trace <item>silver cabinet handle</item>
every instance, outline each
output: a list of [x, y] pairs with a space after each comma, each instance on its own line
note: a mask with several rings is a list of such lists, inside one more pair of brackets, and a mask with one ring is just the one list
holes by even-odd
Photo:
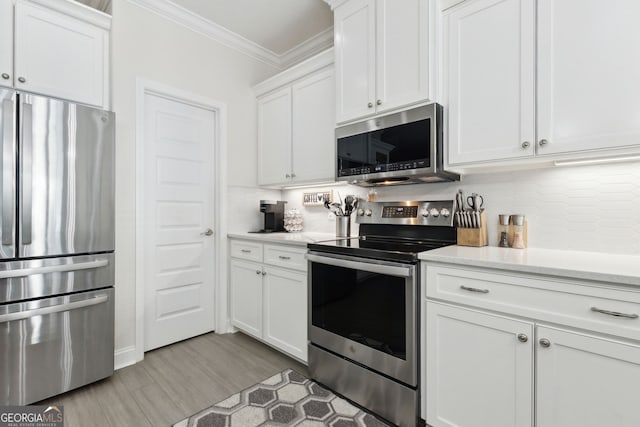
[[530, 147], [530, 143], [531, 142], [526, 141], [522, 142], [521, 147], [524, 149], [526, 149]]
[[32, 105], [23, 100], [21, 112], [23, 119], [21, 134], [22, 138], [21, 142], [22, 160], [21, 177], [22, 181], [21, 190], [22, 217], [21, 222], [21, 241], [17, 243], [24, 245], [31, 244], [32, 238], [32, 149]]
[[296, 174], [292, 173], [291, 176], [291, 178], [295, 178], [296, 176]]
[[597, 308], [598, 307], [591, 307], [591, 311], [616, 317], [619, 317], [631, 319], [636, 319], [639, 317], [638, 314], [630, 314], [613, 311], [606, 310]]
[[212, 229], [209, 228], [204, 231], [205, 232], [200, 233], [201, 236], [210, 236], [214, 233]]
[[279, 255], [279, 259], [286, 260], [290, 260], [291, 258], [292, 257]]
[[545, 338], [543, 338], [539, 340], [540, 345], [545, 348], [549, 348], [551, 344], [549, 340]]
[[251, 253], [251, 250], [245, 249], [241, 249], [241, 252], [244, 253]]
[[381, 105], [382, 104], [382, 100], [378, 99], [376, 102], [377, 105]]
[[490, 292], [488, 289], [482, 289], [464, 286], [465, 285], [461, 285], [460, 288], [466, 291], [480, 293], [484, 293], [486, 294]]
[[286, 174], [285, 176], [286, 178], [290, 178], [292, 176], [290, 174]]
[[262, 273], [260, 270], [256, 270], [256, 274], [259, 275]]
[[3, 79], [7, 80], [10, 79], [10, 75], [7, 73], [2, 73], [2, 75], [1, 75]]
[[21, 83], [26, 83], [26, 79], [23, 77], [19, 77], [18, 80]]
[[541, 146], [541, 147], [546, 145], [550, 142], [548, 140], [544, 139], [543, 139], [539, 141], [539, 146]]
[[106, 302], [108, 299], [108, 295], [99, 295], [89, 299], [47, 307], [0, 315], [0, 323], [27, 319], [32, 317], [44, 315], [73, 310], [100, 304]]
[[14, 102], [10, 99], [5, 99], [2, 103], [2, 154], [3, 158], [2, 175], [2, 207], [1, 218], [2, 224], [1, 229], [3, 245], [14, 245], [15, 183], [15, 171], [13, 159], [15, 158], [15, 143], [16, 139], [14, 133]]
[[264, 277], [267, 273], [266, 271], [262, 271], [261, 273]]
[[373, 106], [373, 103], [369, 102], [368, 104], [368, 108], [373, 108], [374, 104]]
[[108, 265], [109, 261], [105, 259], [78, 263], [56, 265], [39, 267], [35, 267], [11, 270], [4, 271], [0, 271], [0, 279], [24, 277], [37, 274], [43, 274], [61, 272], [69, 272], [81, 270], [100, 268]]
[[521, 333], [517, 335], [518, 340], [523, 343], [526, 343], [528, 340], [528, 336], [525, 334]]

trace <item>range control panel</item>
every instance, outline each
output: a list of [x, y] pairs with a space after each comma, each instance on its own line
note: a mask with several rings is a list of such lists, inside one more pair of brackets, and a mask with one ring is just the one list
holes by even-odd
[[361, 201], [355, 213], [356, 222], [363, 224], [394, 224], [442, 226], [453, 226], [453, 213], [455, 208], [453, 200], [444, 200], [439, 201], [416, 201], [394, 202], [371, 202]]

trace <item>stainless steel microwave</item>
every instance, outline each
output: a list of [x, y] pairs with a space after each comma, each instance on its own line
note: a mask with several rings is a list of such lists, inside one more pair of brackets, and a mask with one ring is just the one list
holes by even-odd
[[392, 184], [423, 183], [459, 180], [459, 175], [443, 170], [443, 147], [442, 106], [436, 103], [432, 103], [411, 109], [336, 128], [337, 159], [336, 180], [343, 181], [362, 186], [370, 186]]

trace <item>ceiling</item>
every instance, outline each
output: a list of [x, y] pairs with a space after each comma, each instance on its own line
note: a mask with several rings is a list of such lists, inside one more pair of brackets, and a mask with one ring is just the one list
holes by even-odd
[[[333, 27], [333, 14], [328, 4], [323, 0], [169, 0], [173, 3], [223, 27], [263, 47], [278, 55], [282, 54], [321, 33]], [[110, 14], [112, 0], [75, 0]]]

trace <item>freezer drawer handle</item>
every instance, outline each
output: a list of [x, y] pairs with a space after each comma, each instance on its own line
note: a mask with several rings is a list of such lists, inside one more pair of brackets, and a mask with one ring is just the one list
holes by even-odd
[[4, 323], [18, 320], [22, 320], [37, 316], [45, 315], [88, 307], [104, 303], [108, 300], [109, 296], [104, 294], [102, 295], [98, 295], [92, 298], [85, 300], [42, 308], [18, 312], [0, 315], [0, 323]]
[[105, 259], [71, 264], [65, 264], [48, 266], [28, 268], [5, 271], [0, 271], [0, 279], [23, 277], [36, 274], [42, 274], [58, 272], [66, 272], [98, 268], [109, 265], [109, 261]]

